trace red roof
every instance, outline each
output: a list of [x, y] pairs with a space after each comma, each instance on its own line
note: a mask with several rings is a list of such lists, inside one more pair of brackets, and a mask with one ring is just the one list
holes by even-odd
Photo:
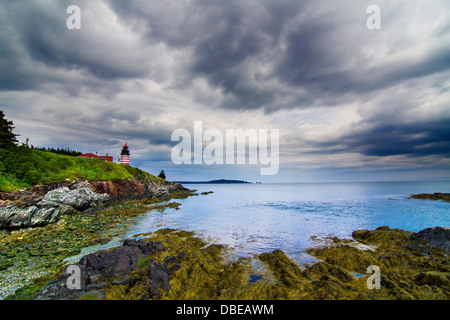
[[113, 162], [113, 157], [111, 156], [99, 156], [91, 153], [87, 153], [79, 156], [77, 157], [89, 158], [100, 159], [104, 160], [108, 162]]

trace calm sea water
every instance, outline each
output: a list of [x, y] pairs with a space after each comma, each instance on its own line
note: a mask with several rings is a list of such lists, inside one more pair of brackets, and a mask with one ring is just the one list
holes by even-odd
[[175, 201], [182, 203], [179, 210], [169, 209], [162, 211], [154, 211], [141, 215], [124, 235], [115, 239], [117, 243], [132, 235], [167, 227], [196, 232], [207, 240], [228, 245], [233, 248], [238, 256], [246, 256], [281, 249], [296, 260], [302, 260], [305, 256], [303, 249], [316, 245], [311, 236], [325, 237], [331, 235], [341, 237], [350, 237], [353, 231], [359, 229], [374, 229], [380, 226], [387, 226], [416, 232], [428, 227], [439, 226], [450, 226], [450, 203], [438, 201], [406, 199], [409, 195], [419, 193], [450, 192], [450, 181], [444, 182], [381, 182], [359, 183], [306, 183], [284, 184], [237, 184], [219, 185], [205, 184], [185, 185], [187, 188], [214, 192], [208, 195], [201, 195]]

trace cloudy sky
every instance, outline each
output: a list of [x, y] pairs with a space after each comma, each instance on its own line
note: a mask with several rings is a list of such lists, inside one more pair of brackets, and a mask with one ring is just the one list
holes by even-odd
[[[85, 152], [117, 155], [125, 141], [130, 145], [132, 165], [156, 174], [164, 168], [169, 180], [206, 180], [223, 178], [270, 182], [450, 179], [450, 2], [446, 0], [395, 1], [333, 0], [160, 0], [17, 0], [0, 2], [0, 108], [15, 124], [21, 143], [28, 137], [31, 143], [38, 146], [67, 147]], [[173, 130], [184, 128], [192, 132], [194, 121], [202, 121], [204, 130], [249, 129], [280, 129], [279, 153], [280, 167], [277, 176], [260, 176], [260, 165], [173, 165], [170, 153], [176, 143], [170, 140]], [[81, 8], [81, 30], [67, 29], [67, 7], [74, 4]], [[371, 30], [367, 27], [368, 5], [377, 5], [381, 10], [381, 30]]]

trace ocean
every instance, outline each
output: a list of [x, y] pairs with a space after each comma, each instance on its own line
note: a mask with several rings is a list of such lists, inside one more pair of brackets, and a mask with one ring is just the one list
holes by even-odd
[[[206, 240], [215, 243], [228, 245], [237, 257], [249, 257], [253, 255], [280, 249], [299, 262], [305, 262], [309, 256], [304, 253], [305, 249], [319, 244], [321, 239], [331, 236], [350, 238], [353, 231], [360, 229], [374, 229], [381, 226], [386, 226], [416, 232], [428, 227], [441, 226], [450, 227], [450, 203], [440, 201], [407, 199], [412, 194], [442, 192], [450, 193], [450, 181], [436, 182], [374, 182], [320, 183], [252, 184], [186, 184], [185, 187], [198, 190], [198, 193], [213, 190], [212, 194], [195, 196], [172, 201], [182, 203], [178, 210], [171, 208], [158, 211], [152, 211], [139, 216], [125, 233], [106, 246], [118, 245], [127, 237], [156, 230], [162, 228], [177, 228], [189, 231], [193, 231]], [[83, 249], [82, 255], [105, 247]]]

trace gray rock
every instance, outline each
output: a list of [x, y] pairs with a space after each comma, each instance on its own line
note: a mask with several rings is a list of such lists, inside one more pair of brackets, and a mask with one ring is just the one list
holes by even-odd
[[78, 188], [71, 190], [67, 187], [63, 187], [50, 191], [38, 202], [31, 206], [20, 208], [15, 204], [5, 207], [0, 207], [0, 229], [14, 229], [43, 226], [58, 221], [62, 214], [71, 214], [77, 211], [83, 211], [93, 206], [98, 207], [112, 199], [108, 194], [98, 194], [80, 184]]
[[54, 208], [59, 209], [61, 215], [68, 215], [78, 212], [71, 206], [55, 202], [49, 201], [41, 201], [37, 203], [36, 206], [42, 209], [47, 209]]
[[96, 193], [89, 188], [83, 187], [72, 190], [66, 187], [64, 187], [49, 192], [45, 195], [42, 201], [54, 202], [57, 203], [70, 206], [79, 211], [83, 211], [87, 209], [92, 205], [96, 205], [108, 202], [112, 199], [108, 194], [100, 194]]
[[42, 226], [53, 223], [59, 221], [61, 214], [61, 212], [58, 207], [51, 207], [47, 208], [42, 208], [34, 212], [34, 213], [31, 217], [31, 227]]
[[450, 249], [450, 227], [433, 227], [431, 228], [427, 228], [420, 231], [411, 235], [409, 239], [416, 239], [423, 240], [428, 243], [429, 246], [439, 247], [448, 250]]
[[[79, 271], [79, 288], [72, 289], [68, 287], [69, 278], [71, 275], [66, 270], [53, 280], [43, 289], [38, 292], [36, 300], [45, 300], [78, 299], [82, 296], [96, 294], [99, 299], [103, 299], [105, 295], [104, 290], [115, 285], [128, 285], [132, 288], [138, 281], [143, 281], [145, 291], [142, 298], [160, 298], [163, 292], [167, 292], [170, 288], [170, 271], [165, 264], [158, 263], [151, 258], [156, 254], [162, 252], [166, 249], [159, 241], [148, 241], [132, 239], [126, 239], [121, 247], [120, 246], [83, 256], [77, 264], [73, 264]], [[146, 265], [147, 271], [143, 279], [138, 279], [133, 271], [144, 268]], [[144, 261], [148, 260], [147, 264], [139, 266], [139, 261]]]
[[41, 201], [37, 203], [36, 202], [36, 206], [41, 209], [57, 208], [61, 205], [59, 203], [50, 201]]
[[84, 181], [77, 181], [73, 183], [69, 186], [70, 190], [73, 190], [81, 188], [91, 188], [89, 182], [82, 180]]
[[59, 220], [60, 216], [60, 211], [58, 207], [52, 206], [43, 207], [33, 206], [26, 208], [19, 208], [14, 204], [7, 207], [0, 207], [0, 229], [14, 229], [44, 226], [50, 223], [53, 223]]
[[63, 203], [64, 200], [70, 192], [70, 189], [67, 187], [62, 187], [48, 192], [44, 197], [42, 200], [43, 201], [58, 203]]

